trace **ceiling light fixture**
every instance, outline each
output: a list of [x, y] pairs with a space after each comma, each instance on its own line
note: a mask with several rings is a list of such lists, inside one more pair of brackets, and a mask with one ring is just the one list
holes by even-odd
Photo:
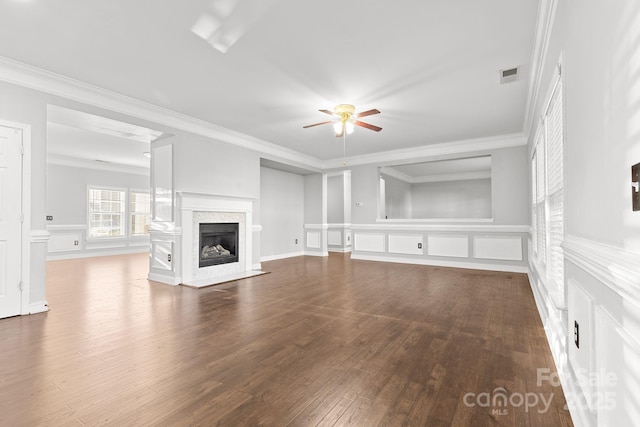
[[[355, 113], [355, 106], [348, 104], [340, 104], [335, 106], [333, 112], [328, 110], [318, 110], [321, 112], [336, 117], [332, 120], [326, 121], [304, 126], [303, 129], [325, 124], [333, 123], [333, 127], [336, 137], [343, 137], [343, 157], [346, 158], [346, 134], [350, 134], [353, 132], [356, 125], [362, 127], [379, 132], [383, 128], [357, 120], [358, 118], [381, 113], [376, 109], [372, 109], [356, 114]], [[344, 160], [342, 164], [347, 164]]]

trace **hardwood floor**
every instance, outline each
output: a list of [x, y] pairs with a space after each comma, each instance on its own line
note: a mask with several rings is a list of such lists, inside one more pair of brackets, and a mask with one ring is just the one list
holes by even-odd
[[48, 313], [0, 320], [0, 425], [136, 425], [311, 426], [315, 425], [464, 426], [572, 426], [562, 389], [547, 381], [538, 381], [538, 369], [549, 375], [555, 368], [526, 275], [349, 260], [348, 255], [334, 254], [327, 258], [301, 257], [263, 263], [270, 274], [203, 289], [167, 286], [146, 280], [146, 254], [48, 262], [47, 296], [51, 309]]

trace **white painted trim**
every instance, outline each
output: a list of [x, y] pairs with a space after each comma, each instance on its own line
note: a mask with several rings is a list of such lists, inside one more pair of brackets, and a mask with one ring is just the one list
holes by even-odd
[[521, 146], [528, 144], [526, 134], [520, 133], [511, 134], [442, 143], [431, 144], [420, 147], [392, 150], [364, 155], [349, 157], [345, 159], [339, 158], [324, 161], [322, 167], [325, 169], [344, 168], [344, 161], [349, 166], [372, 164], [388, 165], [393, 164], [414, 163], [418, 160], [431, 158], [435, 156], [449, 155], [474, 152]]
[[306, 229], [315, 230], [328, 230], [329, 226], [329, 224], [304, 224], [304, 228]]
[[51, 232], [52, 230], [53, 232], [60, 231], [71, 231], [86, 230], [87, 228], [86, 224], [52, 224], [46, 226], [47, 231]]
[[330, 248], [329, 247], [328, 252], [333, 253], [348, 253], [352, 252], [352, 249], [348, 247], [344, 247], [342, 248]]
[[424, 231], [461, 232], [496, 233], [530, 233], [530, 225], [515, 225], [455, 224], [435, 224], [413, 223], [388, 223], [384, 220], [380, 220], [375, 224], [353, 224], [351, 227], [352, 230], [370, 230], [374, 231], [385, 230]]
[[45, 301], [41, 301], [30, 303], [28, 307], [28, 313], [23, 313], [26, 314], [34, 314], [41, 313], [49, 311], [48, 301], [44, 300]]
[[262, 267], [260, 262], [258, 263], [256, 263], [252, 265], [252, 270], [262, 270]]
[[468, 180], [487, 179], [491, 179], [491, 170], [450, 174], [442, 174], [422, 176], [416, 176], [418, 177], [411, 176], [390, 167], [381, 167], [380, 172], [386, 175], [397, 179], [409, 184], [414, 184], [436, 182], [444, 182]]
[[86, 169], [99, 170], [112, 172], [146, 176], [150, 176], [150, 168], [146, 168], [119, 164], [111, 163], [106, 163], [93, 160], [84, 159], [48, 154], [47, 157], [47, 164], [51, 164], [56, 165]]
[[301, 256], [305, 255], [305, 251], [297, 251], [299, 252], [294, 252], [282, 254], [266, 256], [260, 258], [261, 263], [262, 262], [266, 262], [283, 259]]
[[304, 256], [310, 256], [323, 257], [327, 257], [328, 255], [328, 251], [323, 251], [317, 252], [304, 250]]
[[479, 270], [488, 271], [509, 272], [518, 273], [527, 273], [529, 269], [525, 266], [516, 266], [496, 264], [490, 264], [466, 262], [451, 261], [416, 258], [391, 257], [375, 255], [352, 254], [350, 259], [355, 260], [361, 260], [385, 262], [422, 265], [458, 268]]
[[490, 179], [491, 177], [491, 171], [482, 171], [478, 172], [472, 172], [452, 174], [444, 174], [428, 176], [413, 177], [413, 183], [417, 184], [422, 183], [440, 182], [461, 181], [469, 180]]
[[350, 228], [352, 224], [348, 223], [328, 223], [327, 226], [328, 229], [339, 229]]
[[376, 223], [385, 224], [431, 224], [435, 223], [439, 224], [456, 223], [493, 223], [495, 218], [440, 218], [398, 219], [386, 219], [376, 218]]
[[573, 263], [591, 275], [613, 291], [635, 304], [640, 305], [640, 254], [627, 251], [623, 249], [593, 241], [572, 236], [566, 236], [562, 246], [566, 260]]
[[95, 251], [87, 250], [80, 252], [72, 252], [56, 254], [48, 254], [46, 258], [47, 261], [71, 259], [80, 259], [97, 257], [121, 255], [140, 253], [148, 253], [150, 249], [149, 245], [143, 246], [139, 245], [137, 246], [133, 246], [110, 251], [100, 250]]
[[312, 168], [322, 169], [322, 162], [315, 158], [239, 132], [235, 131], [152, 104], [64, 76], [4, 57], [0, 57], [0, 80], [94, 106], [155, 123], [161, 123], [166, 126], [235, 145], [286, 160], [293, 161]]
[[[44, 243], [46, 244], [49, 240], [51, 236], [51, 234], [46, 230], [31, 230], [30, 235], [30, 242], [36, 244], [40, 243]], [[26, 217], [25, 220], [26, 222]]]
[[529, 135], [531, 132], [531, 126], [535, 123], [534, 116], [536, 103], [538, 102], [540, 89], [544, 72], [544, 68], [547, 57], [548, 48], [551, 37], [557, 4], [557, 0], [541, 0], [539, 3], [534, 46], [531, 62], [531, 66], [528, 91], [523, 127], [525, 134]]
[[[28, 314], [32, 312], [30, 297], [31, 293], [31, 271], [32, 267], [31, 254], [31, 245], [25, 242], [37, 243], [46, 243], [51, 235], [45, 230], [31, 230], [31, 203], [32, 199], [31, 188], [32, 162], [32, 146], [31, 125], [12, 123], [11, 126], [21, 130], [22, 134], [22, 177], [21, 194], [22, 202], [21, 211], [23, 216], [21, 238], [22, 236], [21, 261], [21, 279], [23, 286], [21, 293], [21, 314]], [[43, 302], [41, 311], [46, 311], [48, 308], [46, 301]], [[2, 121], [0, 124], [6, 125], [11, 122]], [[46, 283], [42, 284], [46, 287]]]
[[181, 277], [175, 277], [170, 274], [163, 274], [156, 272], [149, 272], [147, 277], [147, 281], [148, 280], [174, 286], [178, 286], [181, 282]]

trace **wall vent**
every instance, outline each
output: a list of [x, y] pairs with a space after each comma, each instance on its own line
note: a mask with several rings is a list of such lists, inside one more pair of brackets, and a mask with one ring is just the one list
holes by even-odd
[[503, 84], [510, 83], [519, 80], [519, 67], [515, 67], [513, 68], [500, 70], [500, 83]]

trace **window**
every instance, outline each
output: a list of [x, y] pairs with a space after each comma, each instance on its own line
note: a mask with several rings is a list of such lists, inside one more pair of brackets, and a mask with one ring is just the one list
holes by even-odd
[[130, 193], [130, 236], [141, 236], [149, 234], [150, 214], [150, 197], [149, 193], [132, 191]]
[[564, 283], [564, 260], [561, 246], [564, 239], [564, 145], [562, 80], [559, 72], [548, 104], [536, 133], [531, 169], [532, 177], [532, 251], [539, 264], [545, 268], [547, 278], [558, 288], [562, 290]]
[[118, 237], [124, 237], [125, 233], [123, 218], [125, 213], [125, 191], [111, 189], [89, 188], [88, 202], [89, 222], [88, 238]]
[[[149, 236], [150, 214], [150, 197], [148, 192], [132, 190], [107, 188], [89, 187], [88, 194], [88, 231], [87, 235], [89, 239], [108, 238], [119, 238], [145, 236]], [[127, 231], [127, 218], [129, 218], [129, 227]]]

